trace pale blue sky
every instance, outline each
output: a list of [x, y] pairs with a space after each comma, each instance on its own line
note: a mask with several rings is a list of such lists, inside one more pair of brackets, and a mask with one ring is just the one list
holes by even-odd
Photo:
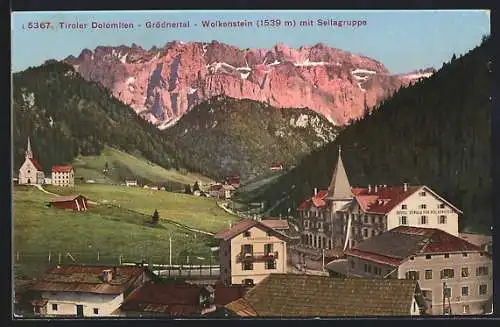
[[[253, 47], [270, 48], [278, 42], [282, 42], [292, 47], [315, 44], [321, 42], [327, 45], [367, 56], [380, 61], [393, 73], [402, 73], [416, 69], [430, 67], [440, 68], [443, 62], [449, 60], [453, 53], [463, 54], [480, 43], [482, 35], [490, 33], [490, 16], [485, 10], [423, 11], [206, 11], [177, 11], [92, 12], [21, 12], [13, 13], [12, 22], [12, 65], [13, 71], [23, 70], [31, 66], [37, 66], [49, 59], [62, 59], [70, 55], [78, 55], [85, 47], [92, 50], [99, 45], [112, 46], [137, 44], [148, 50], [154, 45], [161, 46], [172, 40], [189, 41], [210, 41], [215, 40], [243, 48]], [[294, 19], [298, 21], [308, 19], [367, 20], [367, 26], [355, 28], [350, 27], [338, 28], [323, 27], [267, 28], [227, 28], [207, 29], [200, 26], [201, 20], [256, 20], [265, 18]], [[62, 30], [58, 28], [47, 30], [26, 30], [27, 23], [38, 21], [50, 21], [54, 27], [59, 22], [123, 21], [131, 22], [136, 25], [158, 20], [177, 21], [190, 21], [191, 27], [187, 29], [168, 29], [164, 30], [139, 28], [119, 30]]]

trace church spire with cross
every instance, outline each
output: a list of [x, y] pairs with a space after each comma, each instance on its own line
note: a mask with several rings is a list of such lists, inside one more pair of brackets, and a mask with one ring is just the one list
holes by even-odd
[[333, 200], [345, 200], [352, 199], [353, 197], [350, 184], [343, 163], [341, 155], [342, 148], [339, 144], [338, 151], [338, 157], [337, 164], [334, 170], [332, 178], [329, 186], [327, 195], [326, 199]]
[[27, 149], [25, 153], [25, 157], [28, 159], [33, 159], [33, 154], [31, 149], [30, 138], [28, 137], [27, 145]]

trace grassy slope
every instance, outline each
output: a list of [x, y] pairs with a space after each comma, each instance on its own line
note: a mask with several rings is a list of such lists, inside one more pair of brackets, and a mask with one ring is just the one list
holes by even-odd
[[[100, 259], [99, 263], [108, 264], [118, 264], [120, 253], [125, 261], [137, 261], [147, 257], [152, 257], [152, 262], [167, 263], [169, 252], [169, 237], [172, 237], [172, 254], [174, 262], [185, 263], [187, 255], [191, 256], [190, 263], [197, 263], [194, 257], [199, 256], [207, 258], [209, 254], [209, 247], [214, 242], [211, 238], [193, 234], [173, 225], [161, 222], [156, 228], [144, 223], [149, 217], [122, 209], [104, 206], [92, 206], [88, 212], [78, 212], [68, 211], [46, 207], [45, 202], [50, 196], [34, 188], [28, 187], [15, 187], [13, 194], [13, 230], [14, 250], [15, 274], [37, 275], [49, 267], [48, 258], [49, 250], [52, 254], [51, 259], [52, 265], [57, 263], [59, 251], [63, 256], [62, 263], [71, 263], [70, 259], [64, 256], [67, 251], [79, 262], [88, 264], [97, 263], [97, 252], [99, 251]], [[19, 260], [16, 264], [17, 252], [19, 252]]]
[[[105, 147], [100, 156], [80, 156], [75, 159], [73, 163], [75, 168], [77, 177], [81, 177], [94, 180], [99, 183], [110, 183], [114, 182], [123, 183], [125, 178], [140, 178], [157, 183], [162, 183], [168, 181], [192, 185], [197, 179], [203, 183], [209, 183], [211, 180], [201, 175], [189, 173], [184, 174], [176, 170], [172, 169], [167, 170], [162, 167], [152, 163], [145, 159], [136, 157], [132, 155], [110, 147]], [[103, 175], [102, 171], [107, 161], [111, 172], [107, 176]]]
[[81, 184], [72, 189], [51, 186], [47, 186], [46, 189], [57, 194], [82, 194], [92, 201], [99, 202], [106, 201], [110, 203], [148, 215], [152, 215], [156, 208], [160, 215], [160, 219], [169, 219], [197, 229], [213, 232], [217, 232], [228, 228], [228, 222], [238, 221], [238, 217], [228, 214], [217, 206], [215, 199], [194, 196], [163, 191], [157, 191], [134, 187], [117, 186], [94, 184]]

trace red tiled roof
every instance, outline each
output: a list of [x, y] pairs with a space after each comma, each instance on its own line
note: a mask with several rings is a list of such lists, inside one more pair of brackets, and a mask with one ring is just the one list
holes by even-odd
[[395, 258], [387, 257], [389, 256], [380, 255], [373, 253], [365, 252], [354, 248], [352, 249], [348, 249], [344, 252], [346, 256], [347, 255], [357, 257], [381, 264], [385, 264], [393, 266], [398, 266], [402, 261], [402, 260]]
[[102, 271], [108, 269], [112, 269], [115, 267], [107, 266], [84, 266], [70, 265], [68, 266], [62, 266], [50, 269], [34, 283], [30, 290], [36, 291], [59, 292], [73, 292], [103, 294], [120, 294], [126, 290], [141, 274], [145, 272], [145, 268], [134, 266], [122, 266], [116, 267], [116, 274], [113, 275], [113, 279], [109, 283], [103, 282], [100, 278]]
[[276, 236], [280, 238], [287, 239], [287, 236], [280, 233], [260, 222], [256, 220], [245, 219], [228, 229], [217, 233], [213, 236], [217, 239], [222, 239], [226, 241], [231, 239], [253, 227], [257, 227], [265, 231], [273, 233]]
[[480, 247], [469, 242], [463, 239], [436, 228], [422, 228], [406, 226], [399, 226], [391, 230], [393, 233], [399, 233], [411, 235], [420, 235], [428, 237], [429, 241], [423, 246], [419, 252], [424, 254], [431, 253], [461, 252], [477, 251], [481, 251]]
[[53, 165], [52, 168], [52, 172], [66, 173], [71, 171], [74, 168], [70, 165]]
[[67, 196], [60, 196], [53, 198], [49, 200], [50, 203], [63, 202], [73, 201], [74, 200], [80, 197], [85, 198], [84, 196], [80, 195], [71, 195]]
[[324, 207], [326, 204], [325, 199], [327, 195], [328, 191], [327, 190], [323, 190], [318, 192], [316, 196], [311, 197], [311, 198], [306, 200], [300, 204], [297, 210], [308, 210], [311, 204], [318, 208]]
[[31, 158], [29, 159], [31, 162], [35, 167], [38, 171], [43, 171], [43, 167], [34, 159]]
[[285, 219], [265, 219], [261, 221], [261, 223], [270, 228], [275, 229], [289, 229], [289, 225], [287, 220]]
[[412, 194], [418, 190], [423, 186], [408, 186], [406, 191], [404, 190], [404, 186], [389, 186], [385, 187], [381, 186], [377, 188], [377, 193], [374, 187], [372, 187], [370, 193], [368, 188], [353, 188], [353, 193], [361, 208], [367, 213], [386, 214], [390, 212], [395, 207]]
[[[198, 285], [180, 283], [158, 284], [148, 283], [138, 289], [132, 293], [126, 298], [121, 308], [125, 311], [148, 312], [157, 312], [166, 313], [170, 315], [182, 315], [199, 314], [203, 311], [199, 303], [199, 296], [203, 287]], [[215, 285], [214, 289], [215, 301], [215, 305], [225, 305], [242, 297], [246, 294], [248, 287], [239, 285], [227, 286], [219, 283]]]

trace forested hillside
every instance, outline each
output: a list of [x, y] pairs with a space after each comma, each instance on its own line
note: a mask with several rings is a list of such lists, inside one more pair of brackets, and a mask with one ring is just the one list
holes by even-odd
[[311, 110], [304, 108], [275, 108], [265, 103], [247, 99], [238, 99], [222, 96], [216, 96], [194, 107], [179, 120], [177, 124], [165, 131], [166, 139], [178, 150], [177, 154], [182, 161], [191, 171], [195, 171], [214, 178], [220, 178], [230, 175], [239, 175], [245, 180], [269, 171], [270, 165], [278, 163], [287, 166], [296, 164], [300, 158], [308, 154], [312, 151], [334, 140], [339, 130], [323, 116]]
[[484, 37], [482, 44], [460, 58], [453, 58], [431, 77], [423, 80], [413, 86], [400, 90], [370, 115], [346, 128], [335, 141], [307, 157], [292, 171], [282, 177], [255, 200], [266, 200], [270, 206], [282, 199], [282, 203], [273, 210], [273, 214], [286, 213], [287, 208], [294, 210], [301, 201], [312, 194], [314, 187], [324, 188], [328, 185], [338, 154], [337, 147], [341, 144], [344, 163], [352, 185], [363, 186], [370, 184], [426, 184], [464, 211], [459, 227], [487, 233], [492, 222], [491, 140], [492, 82], [490, 62], [493, 51], [493, 45], [490, 37]]
[[106, 144], [129, 153], [144, 157], [166, 168], [176, 166], [174, 153], [163, 139], [159, 130], [136, 115], [133, 110], [110, 95], [106, 89], [98, 84], [85, 81], [70, 65], [53, 61], [40, 66], [13, 75], [13, 141], [14, 171], [22, 164], [28, 136], [30, 137], [33, 151], [36, 158], [45, 169], [49, 171], [52, 164], [70, 163], [78, 155], [98, 155]]

